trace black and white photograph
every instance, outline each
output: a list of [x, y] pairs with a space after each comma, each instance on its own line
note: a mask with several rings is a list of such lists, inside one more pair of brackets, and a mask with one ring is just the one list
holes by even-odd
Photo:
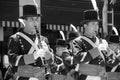
[[120, 80], [120, 0], [0, 0], [0, 80]]

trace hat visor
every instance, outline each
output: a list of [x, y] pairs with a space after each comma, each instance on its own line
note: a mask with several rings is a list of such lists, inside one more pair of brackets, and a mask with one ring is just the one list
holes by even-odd
[[41, 14], [38, 14], [34, 15], [25, 15], [18, 18], [24, 19], [28, 17], [37, 17], [41, 16]]
[[100, 22], [101, 21], [103, 20], [101, 19], [97, 20], [84, 20], [79, 23], [82, 25], [87, 22], [96, 21]]

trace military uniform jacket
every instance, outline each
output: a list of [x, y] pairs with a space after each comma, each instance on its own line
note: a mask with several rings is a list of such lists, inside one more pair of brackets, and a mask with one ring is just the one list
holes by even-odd
[[[103, 67], [105, 66], [105, 63], [104, 56], [102, 56], [98, 53], [97, 53], [95, 48], [87, 41], [82, 38], [80, 37], [82, 36], [79, 37], [74, 40], [73, 41], [74, 50], [73, 48], [74, 52], [73, 50], [74, 53], [76, 58], [74, 59], [76, 59], [75, 62], [81, 63], [85, 64], [83, 63], [87, 64], [90, 64]], [[93, 42], [95, 44], [99, 44], [99, 39], [97, 38], [92, 38], [94, 39], [86, 37], [87, 38]], [[79, 79], [84, 80], [86, 80], [87, 75], [83, 74], [80, 72], [81, 74], [79, 78]], [[95, 56], [91, 55], [93, 54], [97, 56]], [[96, 53], [98, 54], [95, 54]]]
[[[102, 53], [96, 54], [97, 53], [96, 49], [92, 46], [91, 45], [90, 43], [83, 38], [79, 37], [77, 38], [73, 41], [74, 51], [72, 52], [75, 52], [76, 56], [75, 54], [76, 58], [75, 57], [76, 61], [75, 59], [76, 62], [81, 62], [87, 64], [97, 65], [99, 68], [99, 66], [103, 67], [110, 66], [108, 67], [113, 67], [117, 65], [119, 62], [119, 57], [115, 59], [114, 59], [115, 60], [111, 62], [110, 60], [109, 62], [109, 59], [110, 58], [111, 59], [113, 58], [110, 57], [108, 58], [108, 57]], [[100, 40], [97, 38], [91, 38], [93, 39], [86, 37], [87, 38], [96, 44], [98, 44], [99, 46]], [[80, 78], [81, 79], [82, 77], [82, 80], [85, 80], [86, 78], [86, 76], [82, 74]]]
[[[54, 60], [55, 58], [54, 62], [56, 65], [56, 69], [54, 65], [54, 69], [51, 70], [55, 73], [56, 72], [59, 74], [63, 75], [67, 75], [67, 72], [68, 74], [70, 70], [75, 68], [75, 66], [76, 65], [72, 64], [73, 59], [71, 58], [74, 56], [71, 56], [69, 51], [64, 51], [61, 56], [59, 56], [55, 55], [55, 56]], [[59, 70], [57, 72], [57, 69], [60, 64]]]
[[[42, 60], [43, 59], [39, 58], [36, 60], [34, 60], [33, 56], [34, 50], [30, 52], [29, 52], [32, 46], [28, 41], [16, 33], [17, 34], [12, 35], [12, 37], [11, 35], [9, 39], [8, 50], [9, 59], [11, 66], [12, 64], [12, 72], [15, 73], [18, 71], [18, 67], [26, 65], [29, 65], [35, 67], [41, 67], [43, 64]], [[28, 33], [23, 32], [23, 30], [19, 31], [24, 34], [30, 38], [31, 40], [35, 41], [36, 37], [36, 35], [26, 34]], [[48, 39], [46, 37], [40, 36], [42, 42], [43, 39], [48, 45]], [[17, 80], [29, 80], [29, 77], [19, 77], [19, 79]], [[31, 54], [28, 54], [29, 53]]]

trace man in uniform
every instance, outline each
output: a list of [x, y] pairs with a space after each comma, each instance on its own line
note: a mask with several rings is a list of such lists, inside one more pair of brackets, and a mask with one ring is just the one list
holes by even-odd
[[[71, 66], [71, 58], [72, 56], [70, 54], [68, 48], [69, 45], [66, 40], [63, 40], [63, 39], [57, 39], [57, 41], [56, 41], [56, 45], [55, 45], [55, 62], [57, 65], [60, 65], [59, 69], [62, 70], [62, 71], [60, 71], [60, 74], [65, 75], [67, 74], [67, 72], [69, 72], [70, 70], [68, 70], [68, 68], [66, 68], [66, 70], [65, 70], [65, 65], [66, 67], [70, 67]], [[62, 68], [63, 68], [63, 71]], [[61, 68], [61, 69], [60, 68]]]
[[[48, 60], [52, 60], [52, 55], [49, 49], [48, 44], [48, 39], [45, 37], [40, 35], [38, 28], [40, 26], [38, 26], [40, 22], [41, 14], [37, 14], [37, 9], [35, 5], [27, 5], [23, 6], [23, 16], [22, 16], [18, 19], [21, 19], [23, 22], [24, 27], [20, 29], [19, 30], [17, 33], [11, 36], [10, 37], [8, 47], [8, 51], [9, 59], [11, 66], [11, 70], [13, 74], [15, 80], [38, 80], [43, 78], [44, 77], [43, 73], [47, 73], [46, 72], [44, 69], [44, 66]], [[43, 70], [40, 69], [42, 69], [43, 67]], [[7, 79], [7, 76], [6, 77]]]
[[[78, 62], [77, 68], [78, 68], [77, 70], [79, 71], [79, 75], [80, 75], [78, 79], [79, 80], [100, 80], [104, 78], [105, 70], [105, 58], [103, 54], [102, 54], [100, 50], [102, 49], [100, 45], [99, 47], [99, 44], [102, 43], [102, 39], [100, 39], [97, 37], [99, 26], [99, 21], [100, 21], [102, 20], [98, 19], [98, 12], [94, 10], [88, 10], [84, 11], [84, 19], [85, 20], [81, 21], [81, 23], [84, 27], [84, 32], [83, 36], [79, 36], [79, 37], [73, 40], [74, 51], [73, 51], [75, 55], [79, 56], [77, 57], [76, 58], [76, 62]], [[107, 45], [105, 43], [104, 47], [106, 48]]]
[[[108, 64], [110, 64], [106, 66], [106, 70], [108, 77], [107, 75], [108, 80], [119, 80], [120, 79], [119, 75], [120, 77], [120, 57], [119, 59], [120, 54], [120, 50], [119, 37], [118, 35], [111, 35], [110, 37], [109, 35], [108, 41], [109, 45], [108, 43], [110, 49], [112, 50], [110, 55], [108, 56], [113, 58], [113, 60], [110, 60], [106, 63]], [[109, 59], [109, 58], [108, 57], [108, 59]]]
[[74, 55], [72, 51], [73, 51], [72, 48], [73, 50], [73, 45], [72, 44], [74, 39], [78, 37], [79, 37], [79, 33], [77, 32], [70, 32], [68, 35], [68, 37], [67, 42], [68, 42], [70, 46], [68, 48], [71, 53], [71, 55]]
[[66, 40], [61, 39], [57, 39], [55, 49], [56, 49], [55, 52], [55, 60], [54, 60], [57, 65], [55, 66], [58, 68], [53, 68], [56, 70], [54, 72], [58, 74], [59, 75], [54, 75], [55, 80], [59, 78], [59, 77], [63, 79], [61, 79], [59, 80], [64, 80], [64, 79], [69, 80], [74, 80], [74, 77], [70, 75], [72, 75], [71, 70], [74, 69], [74, 66], [72, 62], [73, 62], [72, 57], [68, 49], [69, 44], [68, 43]]
[[79, 37], [73, 40], [74, 51], [73, 52], [79, 57], [76, 57], [76, 61], [77, 61], [79, 65], [78, 66], [79, 69], [78, 70], [80, 73], [79, 79], [86, 80], [106, 80], [107, 77], [105, 68], [107, 65], [111, 67], [113, 67], [118, 64], [120, 59], [119, 57], [120, 55], [118, 55], [115, 57], [112, 52], [114, 52], [109, 47], [111, 46], [107, 44], [109, 43], [104, 39], [99, 38], [97, 37], [98, 31], [98, 27], [99, 29], [98, 23], [100, 20], [98, 18], [97, 11], [93, 10], [87, 10], [84, 15], [84, 19], [81, 23], [84, 27], [85, 28], [84, 33], [84, 35], [83, 36], [79, 36]]

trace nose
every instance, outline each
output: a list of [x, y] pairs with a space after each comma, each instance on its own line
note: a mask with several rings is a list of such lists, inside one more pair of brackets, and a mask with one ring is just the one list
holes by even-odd
[[95, 30], [98, 31], [98, 25], [95, 25]]
[[34, 22], [34, 26], [38, 26], [38, 22], [34, 20], [33, 24]]

